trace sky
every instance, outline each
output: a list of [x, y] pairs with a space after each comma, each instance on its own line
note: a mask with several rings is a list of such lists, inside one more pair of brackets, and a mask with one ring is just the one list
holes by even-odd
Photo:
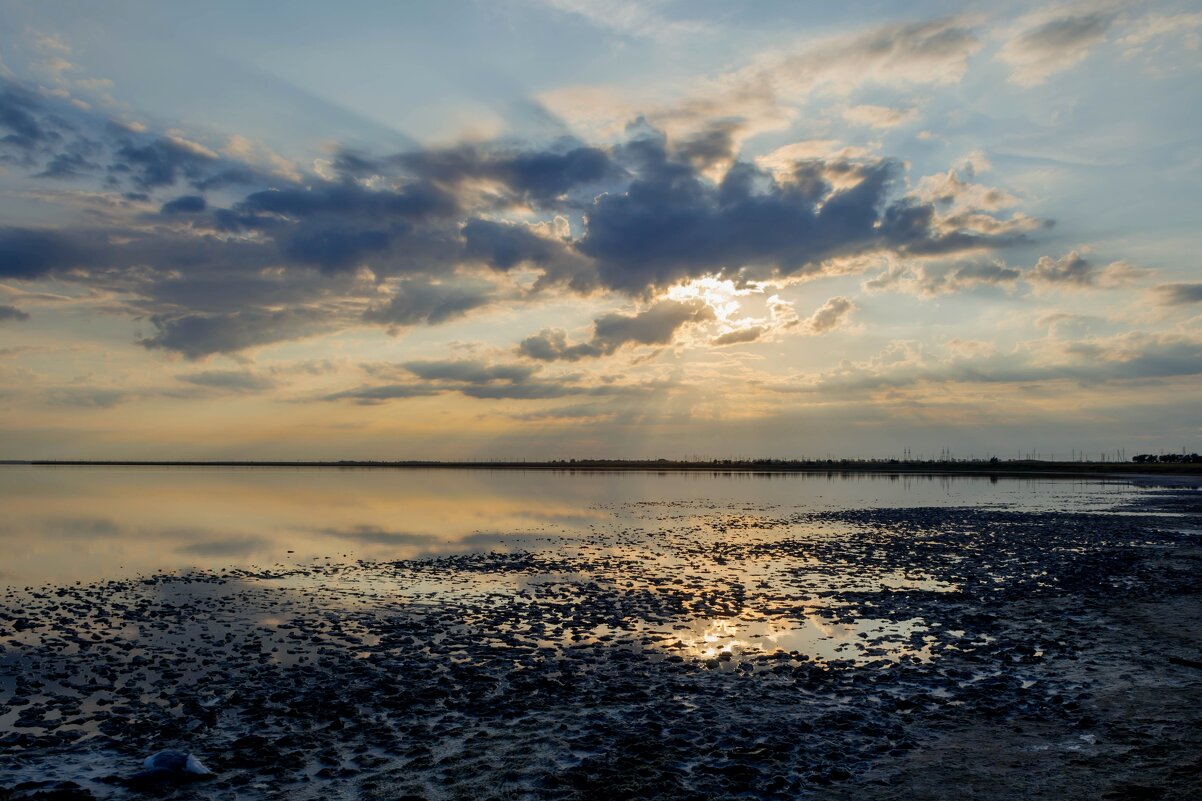
[[237, 459], [825, 458], [910, 456], [1093, 458], [1202, 448], [1202, 3], [690, 2], [615, 0], [492, 0], [488, 2], [28, 2], [0, 0], [0, 459]]

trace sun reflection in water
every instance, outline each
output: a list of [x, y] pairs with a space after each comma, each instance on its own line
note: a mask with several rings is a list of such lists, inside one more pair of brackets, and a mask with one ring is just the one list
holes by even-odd
[[924, 621], [917, 619], [899, 622], [866, 618], [850, 623], [839, 623], [815, 614], [798, 621], [779, 619], [752, 619], [733, 617], [703, 619], [681, 624], [666, 632], [660, 647], [672, 654], [698, 660], [745, 658], [781, 652], [816, 661], [852, 660], [865, 661], [880, 659], [895, 661], [905, 656], [918, 659], [926, 659], [927, 651]]

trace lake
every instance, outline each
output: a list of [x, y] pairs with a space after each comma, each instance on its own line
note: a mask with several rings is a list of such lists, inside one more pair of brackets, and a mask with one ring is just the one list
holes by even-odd
[[985, 506], [1027, 510], [1101, 509], [1146, 490], [1123, 480], [870, 475], [525, 471], [506, 470], [145, 467], [40, 467], [0, 465], [0, 583], [29, 585], [81, 581], [188, 569], [299, 564], [315, 559], [401, 559], [444, 554], [547, 546], [549, 537], [573, 539], [603, 526], [634, 525], [649, 533], [689, 523], [679, 514], [658, 521], [640, 513], [647, 503], [709, 505], [815, 511], [870, 507]]
[[1184, 775], [1196, 765], [1202, 684], [1190, 662], [1201, 645], [1202, 494], [1196, 489], [1100, 479], [416, 469], [90, 468], [4, 466], [0, 482], [0, 790], [72, 792], [62, 797], [131, 801], [189, 777], [139, 778], [143, 758], [167, 747], [192, 754], [210, 770], [198, 795], [249, 799], [396, 799], [829, 798], [862, 801], [940, 797], [961, 783], [958, 765], [1023, 765], [973, 796], [991, 801], [1051, 793], [1062, 798], [1134, 797], [1108, 794], [1105, 771], [1141, 744], [1171, 742], [1141, 774]]

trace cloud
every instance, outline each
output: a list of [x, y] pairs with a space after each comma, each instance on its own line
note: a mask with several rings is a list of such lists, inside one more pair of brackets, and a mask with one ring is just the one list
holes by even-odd
[[274, 388], [277, 384], [273, 379], [247, 371], [234, 371], [214, 370], [208, 371], [178, 375], [178, 380], [199, 386], [242, 393], [259, 392]]
[[801, 322], [802, 328], [812, 334], [820, 334], [828, 332], [844, 324], [856, 306], [851, 300], [845, 297], [839, 296], [829, 299], [806, 320]]
[[145, 190], [172, 186], [183, 177], [198, 183], [217, 159], [217, 154], [195, 146], [185, 140], [165, 136], [149, 142], [127, 141], [117, 149], [115, 161], [108, 169], [115, 176], [127, 176], [135, 186]]
[[614, 410], [602, 405], [591, 403], [585, 403], [557, 407], [519, 414], [512, 415], [512, 419], [529, 422], [552, 421], [571, 421], [592, 420], [614, 416]]
[[46, 403], [51, 406], [61, 406], [104, 409], [111, 408], [135, 395], [125, 390], [103, 388], [81, 387], [63, 387], [49, 390], [46, 394]]
[[1160, 305], [1170, 306], [1202, 303], [1202, 283], [1173, 283], [1159, 285], [1154, 288], [1157, 301]]
[[526, 225], [507, 223], [501, 223], [477, 218], [467, 221], [462, 230], [465, 243], [464, 254], [469, 259], [477, 259], [501, 271], [506, 271], [523, 264], [544, 265], [554, 260], [563, 247], [562, 243], [537, 235]]
[[464, 143], [455, 147], [406, 152], [381, 161], [355, 157], [353, 166], [340, 161], [334, 167], [359, 173], [370, 172], [386, 174], [396, 165], [427, 181], [462, 191], [470, 184], [491, 183], [513, 195], [504, 202], [536, 203], [542, 205], [570, 201], [573, 192], [620, 177], [622, 171], [604, 148], [583, 145], [563, 147], [555, 145], [542, 149], [518, 149]]
[[895, 341], [874, 357], [864, 361], [845, 362], [835, 370], [773, 387], [780, 392], [814, 393], [827, 397], [842, 395], [861, 397], [863, 392], [893, 390], [924, 385], [939, 386], [949, 384], [1001, 384], [1026, 385], [1049, 381], [1070, 381], [1079, 384], [1102, 384], [1110, 382], [1153, 381], [1202, 374], [1202, 340], [1195, 336], [1170, 333], [1130, 332], [1116, 336], [1069, 340], [1044, 339], [1023, 343], [1004, 353], [985, 343], [948, 342], [947, 357], [940, 357], [917, 342]]
[[324, 400], [332, 401], [345, 400], [352, 400], [362, 405], [377, 405], [391, 400], [430, 396], [440, 394], [441, 389], [425, 385], [385, 384], [379, 385], [362, 386], [334, 393], [324, 396]]
[[913, 120], [917, 115], [917, 109], [899, 109], [879, 105], [863, 104], [844, 109], [842, 116], [849, 122], [856, 125], [885, 129], [894, 127]]
[[57, 153], [47, 163], [44, 169], [35, 176], [41, 178], [64, 179], [71, 179], [86, 175], [95, 171], [99, 168], [98, 164], [90, 160], [90, 153], [94, 148], [86, 143], [82, 145], [76, 145], [76, 149]]
[[[83, 223], [51, 229], [0, 228], [0, 278], [27, 281], [53, 279], [107, 294], [122, 310], [154, 327], [140, 344], [198, 359], [365, 325], [400, 327], [441, 324], [516, 299], [533, 301], [556, 292], [617, 292], [644, 302], [676, 284], [714, 275], [739, 281], [821, 274], [839, 260], [876, 254], [929, 257], [994, 250], [1021, 241], [1040, 224], [1020, 215], [1002, 218], [984, 194], [964, 191], [953, 205], [927, 199], [907, 189], [902, 161], [834, 153], [802, 159], [776, 158], [771, 171], [741, 160], [733, 123], [717, 117], [695, 132], [675, 138], [643, 120], [620, 142], [597, 146], [566, 137], [544, 145], [474, 143], [380, 155], [338, 150], [317, 175], [264, 170], [240, 160], [257, 151], [234, 139], [219, 153], [180, 131], [134, 130], [7, 83], [8, 128], [30, 143], [29, 170], [34, 177], [73, 171], [98, 183]], [[593, 339], [573, 345], [551, 333], [526, 345], [533, 358], [569, 360], [608, 355], [628, 345], [670, 343], [674, 330], [713, 312], [670, 305], [595, 318]], [[896, 30], [903, 43], [871, 38], [856, 41], [895, 53], [960, 51], [965, 41], [961, 28], [944, 23]]]
[[756, 342], [771, 330], [766, 326], [756, 325], [745, 328], [733, 330], [718, 336], [710, 340], [710, 344], [717, 347]]
[[1202, 45], [1199, 30], [1202, 26], [1202, 11], [1171, 14], [1150, 13], [1130, 25], [1118, 42], [1126, 59], [1142, 57], [1152, 72], [1161, 75], [1197, 66], [1191, 59], [1181, 57], [1180, 50], [1196, 52]]
[[367, 372], [381, 383], [370, 383], [324, 396], [328, 401], [351, 400], [361, 404], [372, 405], [394, 400], [454, 393], [471, 398], [487, 400], [539, 400], [578, 396], [594, 397], [627, 395], [634, 396], [664, 391], [664, 384], [645, 385], [611, 382], [594, 385], [582, 383], [580, 374], [544, 375], [542, 366], [525, 363], [491, 363], [475, 359], [444, 359], [365, 365]]
[[968, 291], [981, 287], [993, 287], [1011, 290], [1023, 276], [1023, 271], [996, 261], [992, 262], [961, 264], [893, 264], [885, 271], [864, 283], [864, 289], [871, 291], [900, 291], [928, 297], [943, 294]]
[[888, 160], [860, 163], [842, 160], [798, 162], [787, 180], [779, 180], [746, 163], [735, 164], [720, 182], [711, 182], [689, 165], [675, 161], [663, 136], [648, 136], [627, 145], [633, 159], [640, 161], [636, 176], [624, 193], [603, 194], [589, 211], [588, 228], [577, 249], [595, 260], [602, 285], [632, 294], [713, 273], [748, 273], [754, 276], [782, 276], [819, 272], [825, 260], [879, 252], [920, 255], [943, 255], [1005, 246], [1023, 240], [1029, 227], [1024, 221], [1003, 221], [984, 213], [941, 217], [932, 204], [896, 192], [902, 165]]
[[354, 183], [320, 184], [314, 186], [273, 189], [252, 193], [229, 209], [214, 212], [217, 224], [231, 231], [258, 230], [272, 234], [283, 256], [290, 262], [315, 266], [329, 273], [354, 269], [370, 259], [381, 273], [420, 271], [426, 263], [446, 264], [457, 249], [452, 239], [429, 225], [454, 218], [460, 209], [453, 194], [427, 182], [416, 181], [391, 189], [371, 190]]
[[55, 270], [68, 268], [86, 259], [85, 253], [56, 232], [24, 228], [0, 228], [0, 278], [31, 280], [41, 278]]
[[155, 336], [140, 340], [139, 344], [149, 349], [164, 349], [176, 351], [191, 359], [198, 359], [219, 353], [233, 353], [249, 348], [303, 337], [329, 330], [332, 322], [322, 311], [298, 308], [275, 311], [249, 309], [233, 313], [208, 315], [190, 314], [175, 316], [156, 315], [150, 319], [159, 331]]
[[9, 81], [0, 79], [0, 132], [5, 133], [0, 139], [0, 143], [28, 151], [43, 143], [53, 135], [43, 126], [34, 112], [41, 107], [35, 95]]
[[420, 324], [436, 325], [462, 316], [474, 309], [489, 305], [496, 297], [495, 288], [490, 284], [477, 281], [462, 281], [447, 283], [437, 283], [421, 279], [408, 279], [395, 284], [392, 295], [386, 304], [373, 307], [364, 313], [363, 318], [366, 322], [385, 323], [394, 326], [410, 326]]
[[1112, 13], [1096, 12], [1061, 16], [1041, 20], [1007, 41], [998, 52], [998, 58], [1011, 67], [1010, 81], [1020, 86], [1029, 87], [1044, 83], [1051, 75], [1069, 68], [1083, 61], [1094, 47], [1105, 40], [1107, 31], [1116, 16]]
[[1103, 267], [1099, 267], [1088, 260], [1077, 251], [1074, 250], [1059, 258], [1044, 256], [1039, 259], [1034, 267], [1026, 273], [1026, 278], [1035, 283], [1072, 288], [1090, 288], [1094, 287], [1111, 288], [1127, 284], [1143, 275], [1147, 271], [1123, 261], [1117, 261]]
[[199, 195], [184, 195], [176, 198], [163, 204], [160, 210], [161, 214], [167, 215], [190, 214], [197, 214], [205, 211], [207, 205], [204, 197]]
[[1147, 270], [1123, 261], [1116, 261], [1100, 267], [1075, 250], [1057, 258], [1042, 256], [1029, 271], [1011, 267], [1001, 261], [977, 262], [966, 264], [922, 264], [894, 263], [885, 271], [865, 282], [864, 288], [870, 291], [901, 291], [928, 297], [943, 294], [962, 292], [984, 287], [1013, 290], [1023, 281], [1037, 286], [1066, 290], [1110, 289], [1130, 284], [1147, 274]]
[[925, 201], [967, 213], [978, 211], [993, 212], [1019, 204], [1019, 198], [1000, 189], [971, 182], [977, 172], [988, 167], [981, 154], [973, 154], [957, 169], [951, 169], [946, 172], [921, 178], [914, 194]]
[[498, 382], [519, 383], [528, 379], [538, 371], [536, 367], [519, 364], [506, 364], [488, 365], [482, 362], [473, 360], [426, 360], [407, 362], [400, 366], [424, 380], [450, 382], [480, 385]]
[[403, 363], [402, 368], [442, 390], [457, 392], [469, 397], [481, 399], [543, 399], [590, 392], [574, 386], [575, 376], [551, 380], [535, 377], [541, 368], [525, 364], [488, 364], [475, 360], [429, 360]]
[[1034, 322], [1037, 327], [1046, 328], [1050, 336], [1061, 338], [1075, 337], [1083, 337], [1089, 334], [1097, 326], [1104, 323], [1104, 319], [1099, 317], [1059, 311], [1052, 311], [1041, 314]]
[[30, 315], [19, 308], [9, 305], [0, 305], [0, 323], [16, 321], [25, 321], [30, 319]]
[[682, 139], [713, 128], [715, 121], [726, 121], [731, 142], [737, 145], [753, 134], [786, 128], [817, 94], [846, 96], [865, 85], [901, 86], [949, 84], [961, 79], [970, 58], [982, 45], [968, 22], [954, 17], [914, 23], [889, 24], [864, 32], [828, 38], [818, 42], [809, 39], [788, 47], [766, 51], [746, 66], [705, 78], [674, 101], [656, 103], [645, 97], [628, 98], [601, 87], [571, 87], [542, 94], [539, 99], [553, 112], [593, 135], [609, 136], [617, 126], [641, 116], [671, 136]]
[[547, 329], [522, 341], [519, 346], [519, 352], [526, 357], [541, 361], [571, 361], [608, 355], [627, 345], [665, 345], [671, 343], [677, 331], [684, 326], [716, 319], [713, 309], [702, 300], [677, 301], [664, 299], [643, 311], [632, 315], [612, 312], [595, 319], [593, 337], [587, 342], [569, 346], [564, 331]]

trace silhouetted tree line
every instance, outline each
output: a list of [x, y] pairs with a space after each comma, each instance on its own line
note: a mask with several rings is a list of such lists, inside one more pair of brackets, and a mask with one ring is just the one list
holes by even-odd
[[1177, 454], [1170, 453], [1166, 454], [1142, 454], [1134, 456], [1132, 462], [1143, 464], [1160, 463], [1187, 463], [1191, 464], [1202, 463], [1202, 455], [1197, 453], [1183, 454]]

